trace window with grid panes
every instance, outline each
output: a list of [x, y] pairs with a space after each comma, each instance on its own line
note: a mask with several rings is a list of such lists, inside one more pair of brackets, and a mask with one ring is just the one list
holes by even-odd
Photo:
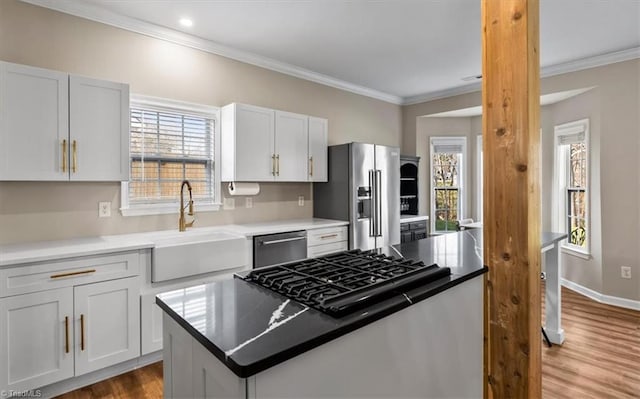
[[582, 252], [588, 253], [590, 233], [588, 219], [588, 119], [556, 126], [555, 130], [556, 138], [556, 174], [557, 180], [556, 197], [558, 204], [558, 213], [555, 221], [559, 231], [567, 231], [567, 247]]
[[200, 106], [194, 105], [192, 110], [183, 103], [179, 103], [168, 100], [155, 99], [151, 101], [132, 101], [130, 111], [130, 181], [126, 184], [127, 206], [131, 208], [174, 204], [179, 202], [181, 182], [186, 179], [190, 182], [196, 206], [204, 204], [214, 204], [216, 197], [216, 184], [214, 163], [216, 118], [216, 109]]
[[456, 221], [461, 218], [463, 179], [462, 167], [466, 141], [462, 136], [455, 138], [431, 138], [431, 179], [432, 193], [431, 197], [432, 221], [432, 231], [436, 233], [443, 232], [456, 231]]

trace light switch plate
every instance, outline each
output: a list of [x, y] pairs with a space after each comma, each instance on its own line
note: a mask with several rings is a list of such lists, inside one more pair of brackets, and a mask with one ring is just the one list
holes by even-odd
[[246, 197], [245, 200], [245, 207], [248, 208], [252, 208], [253, 206], [253, 199], [250, 197]]
[[106, 201], [104, 202], [99, 202], [99, 211], [98, 215], [100, 218], [109, 217], [111, 216], [111, 202]]
[[234, 210], [235, 208], [235, 198], [224, 198], [223, 208], [226, 210]]
[[302, 207], [303, 205], [304, 207], [304, 196], [298, 196], [298, 206]]

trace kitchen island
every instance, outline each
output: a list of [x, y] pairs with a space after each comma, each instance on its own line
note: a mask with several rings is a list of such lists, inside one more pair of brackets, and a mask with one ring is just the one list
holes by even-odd
[[163, 309], [165, 397], [296, 398], [318, 397], [329, 398], [360, 397], [430, 397], [449, 398], [478, 397], [482, 395], [483, 290], [482, 275], [486, 270], [482, 263], [479, 241], [473, 235], [456, 233], [385, 248], [379, 252], [399, 258], [403, 257], [450, 268], [451, 274], [425, 284], [410, 287], [341, 317], [334, 317], [238, 277], [157, 295], [157, 303]]

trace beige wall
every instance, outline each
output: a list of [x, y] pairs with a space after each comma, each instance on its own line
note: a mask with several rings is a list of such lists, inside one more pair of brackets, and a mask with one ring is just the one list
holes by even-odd
[[[217, 106], [233, 102], [241, 102], [329, 118], [329, 144], [357, 141], [399, 146], [401, 139], [401, 110], [399, 106], [321, 85], [175, 44], [13, 0], [1, 0], [0, 5], [0, 60], [59, 70], [91, 77], [129, 83], [132, 93], [162, 97]], [[176, 228], [176, 215], [134, 217], [123, 218], [117, 210], [120, 202], [120, 183], [22, 183], [0, 182], [0, 243], [31, 241]], [[271, 184], [262, 184], [262, 193], [254, 199], [254, 208], [204, 213], [199, 213], [197, 225], [201, 226], [225, 223], [308, 217], [312, 216], [311, 184]], [[112, 218], [97, 219], [98, 201], [112, 201]], [[297, 195], [304, 195], [307, 200], [304, 207], [297, 207]], [[236, 207], [244, 205], [244, 197], [236, 198]]]
[[[562, 260], [565, 266], [564, 276], [582, 285], [608, 295], [640, 301], [640, 92], [640, 60], [632, 60], [605, 66], [542, 79], [540, 91], [544, 94], [596, 86], [594, 90], [550, 107], [544, 107], [541, 114], [542, 140], [542, 227], [547, 230], [551, 225], [551, 189], [553, 180], [553, 125], [586, 117], [591, 118], [592, 174], [592, 236], [593, 259], [585, 260], [564, 253]], [[419, 104], [403, 107], [403, 153], [412, 154], [424, 150], [424, 139], [420, 137], [420, 116], [481, 105], [481, 94], [477, 92]], [[620, 279], [620, 268], [623, 264], [632, 268], [632, 279]], [[477, 126], [477, 121], [472, 121], [472, 126]]]

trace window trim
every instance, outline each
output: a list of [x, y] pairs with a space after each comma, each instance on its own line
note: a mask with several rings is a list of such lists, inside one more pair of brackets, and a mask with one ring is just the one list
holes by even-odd
[[[201, 212], [218, 211], [222, 204], [220, 160], [221, 153], [220, 142], [221, 138], [220, 129], [220, 108], [196, 103], [137, 94], [131, 94], [129, 109], [139, 107], [161, 111], [176, 112], [200, 117], [204, 116], [214, 120], [213, 143], [214, 147], [213, 162], [213, 198], [205, 200], [195, 200], [195, 212]], [[171, 202], [136, 204], [130, 204], [128, 195], [129, 191], [128, 187], [129, 181], [121, 182], [121, 204], [120, 211], [123, 217], [168, 214], [178, 213], [179, 201]], [[129, 155], [129, 165], [131, 160]]]
[[[568, 238], [564, 240], [561, 245], [562, 252], [585, 259], [591, 259], [591, 238], [592, 234], [591, 217], [591, 165], [590, 130], [590, 120], [587, 118], [554, 126], [554, 180], [552, 198], [552, 226], [554, 231], [567, 232], [566, 220], [568, 215], [567, 202], [567, 165], [568, 161], [567, 156], [560, 153], [566, 151], [560, 143], [560, 137], [583, 133], [586, 150], [586, 179], [585, 196], [586, 200], [585, 213], [585, 223], [587, 232], [585, 248], [569, 243]], [[560, 165], [560, 161], [563, 161], [563, 165]]]
[[435, 189], [433, 186], [433, 163], [434, 145], [447, 145], [449, 144], [462, 146], [461, 160], [459, 169], [458, 200], [458, 220], [463, 219], [464, 215], [467, 185], [466, 173], [467, 165], [467, 136], [436, 136], [430, 137], [429, 144], [429, 167], [430, 215], [430, 222], [431, 226], [430, 231], [430, 235], [438, 235], [445, 234], [456, 231], [444, 231], [436, 230], [435, 203]]

